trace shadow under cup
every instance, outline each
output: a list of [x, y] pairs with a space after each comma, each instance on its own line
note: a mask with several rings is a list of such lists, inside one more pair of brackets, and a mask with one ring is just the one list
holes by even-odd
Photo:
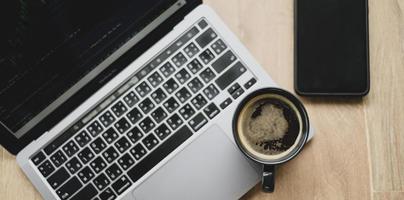
[[[263, 88], [252, 93], [242, 100], [235, 113], [233, 120], [233, 132], [236, 143], [245, 156], [254, 161], [263, 165], [262, 180], [262, 189], [266, 192], [273, 192], [275, 187], [275, 166], [286, 162], [294, 158], [303, 148], [307, 140], [309, 133], [309, 119], [306, 111], [302, 103], [292, 94], [284, 90], [277, 88]], [[270, 131], [270, 133], [263, 132], [265, 130]]]

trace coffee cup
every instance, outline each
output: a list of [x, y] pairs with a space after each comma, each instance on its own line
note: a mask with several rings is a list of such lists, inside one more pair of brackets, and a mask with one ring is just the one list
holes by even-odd
[[309, 119], [306, 111], [302, 103], [292, 94], [282, 89], [276, 88], [265, 88], [256, 91], [250, 94], [240, 102], [233, 119], [233, 134], [237, 145], [243, 154], [250, 159], [262, 165], [262, 189], [266, 192], [273, 192], [275, 188], [275, 166], [288, 162], [299, 154], [303, 148], [309, 136]]

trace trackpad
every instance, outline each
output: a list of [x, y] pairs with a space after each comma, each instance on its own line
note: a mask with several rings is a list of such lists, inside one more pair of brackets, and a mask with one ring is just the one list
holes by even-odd
[[132, 192], [136, 200], [174, 199], [178, 200], [185, 199], [238, 199], [246, 192], [258, 182], [259, 177], [256, 169], [252, 167], [245, 157], [239, 151], [236, 147], [218, 126], [213, 126], [160, 169], [136, 189]]

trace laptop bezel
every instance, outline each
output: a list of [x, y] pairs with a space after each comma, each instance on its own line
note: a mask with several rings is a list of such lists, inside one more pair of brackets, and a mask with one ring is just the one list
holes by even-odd
[[0, 125], [0, 143], [6, 150], [14, 155], [18, 154], [26, 146], [56, 125], [72, 111], [93, 94], [124, 69], [134, 60], [138, 57], [174, 28], [185, 16], [202, 3], [202, 0], [187, 0], [185, 5], [161, 24], [138, 43], [132, 47], [95, 78], [51, 113], [45, 117], [46, 118], [29, 130], [24, 136], [17, 138], [4, 127]]

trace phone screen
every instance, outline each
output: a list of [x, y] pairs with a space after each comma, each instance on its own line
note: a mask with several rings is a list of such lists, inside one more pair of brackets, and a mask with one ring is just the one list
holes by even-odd
[[369, 84], [368, 47], [367, 6], [367, 0], [296, 0], [296, 45], [295, 88], [298, 93], [303, 94], [324, 95], [322, 94], [341, 95], [364, 95], [368, 92]]

